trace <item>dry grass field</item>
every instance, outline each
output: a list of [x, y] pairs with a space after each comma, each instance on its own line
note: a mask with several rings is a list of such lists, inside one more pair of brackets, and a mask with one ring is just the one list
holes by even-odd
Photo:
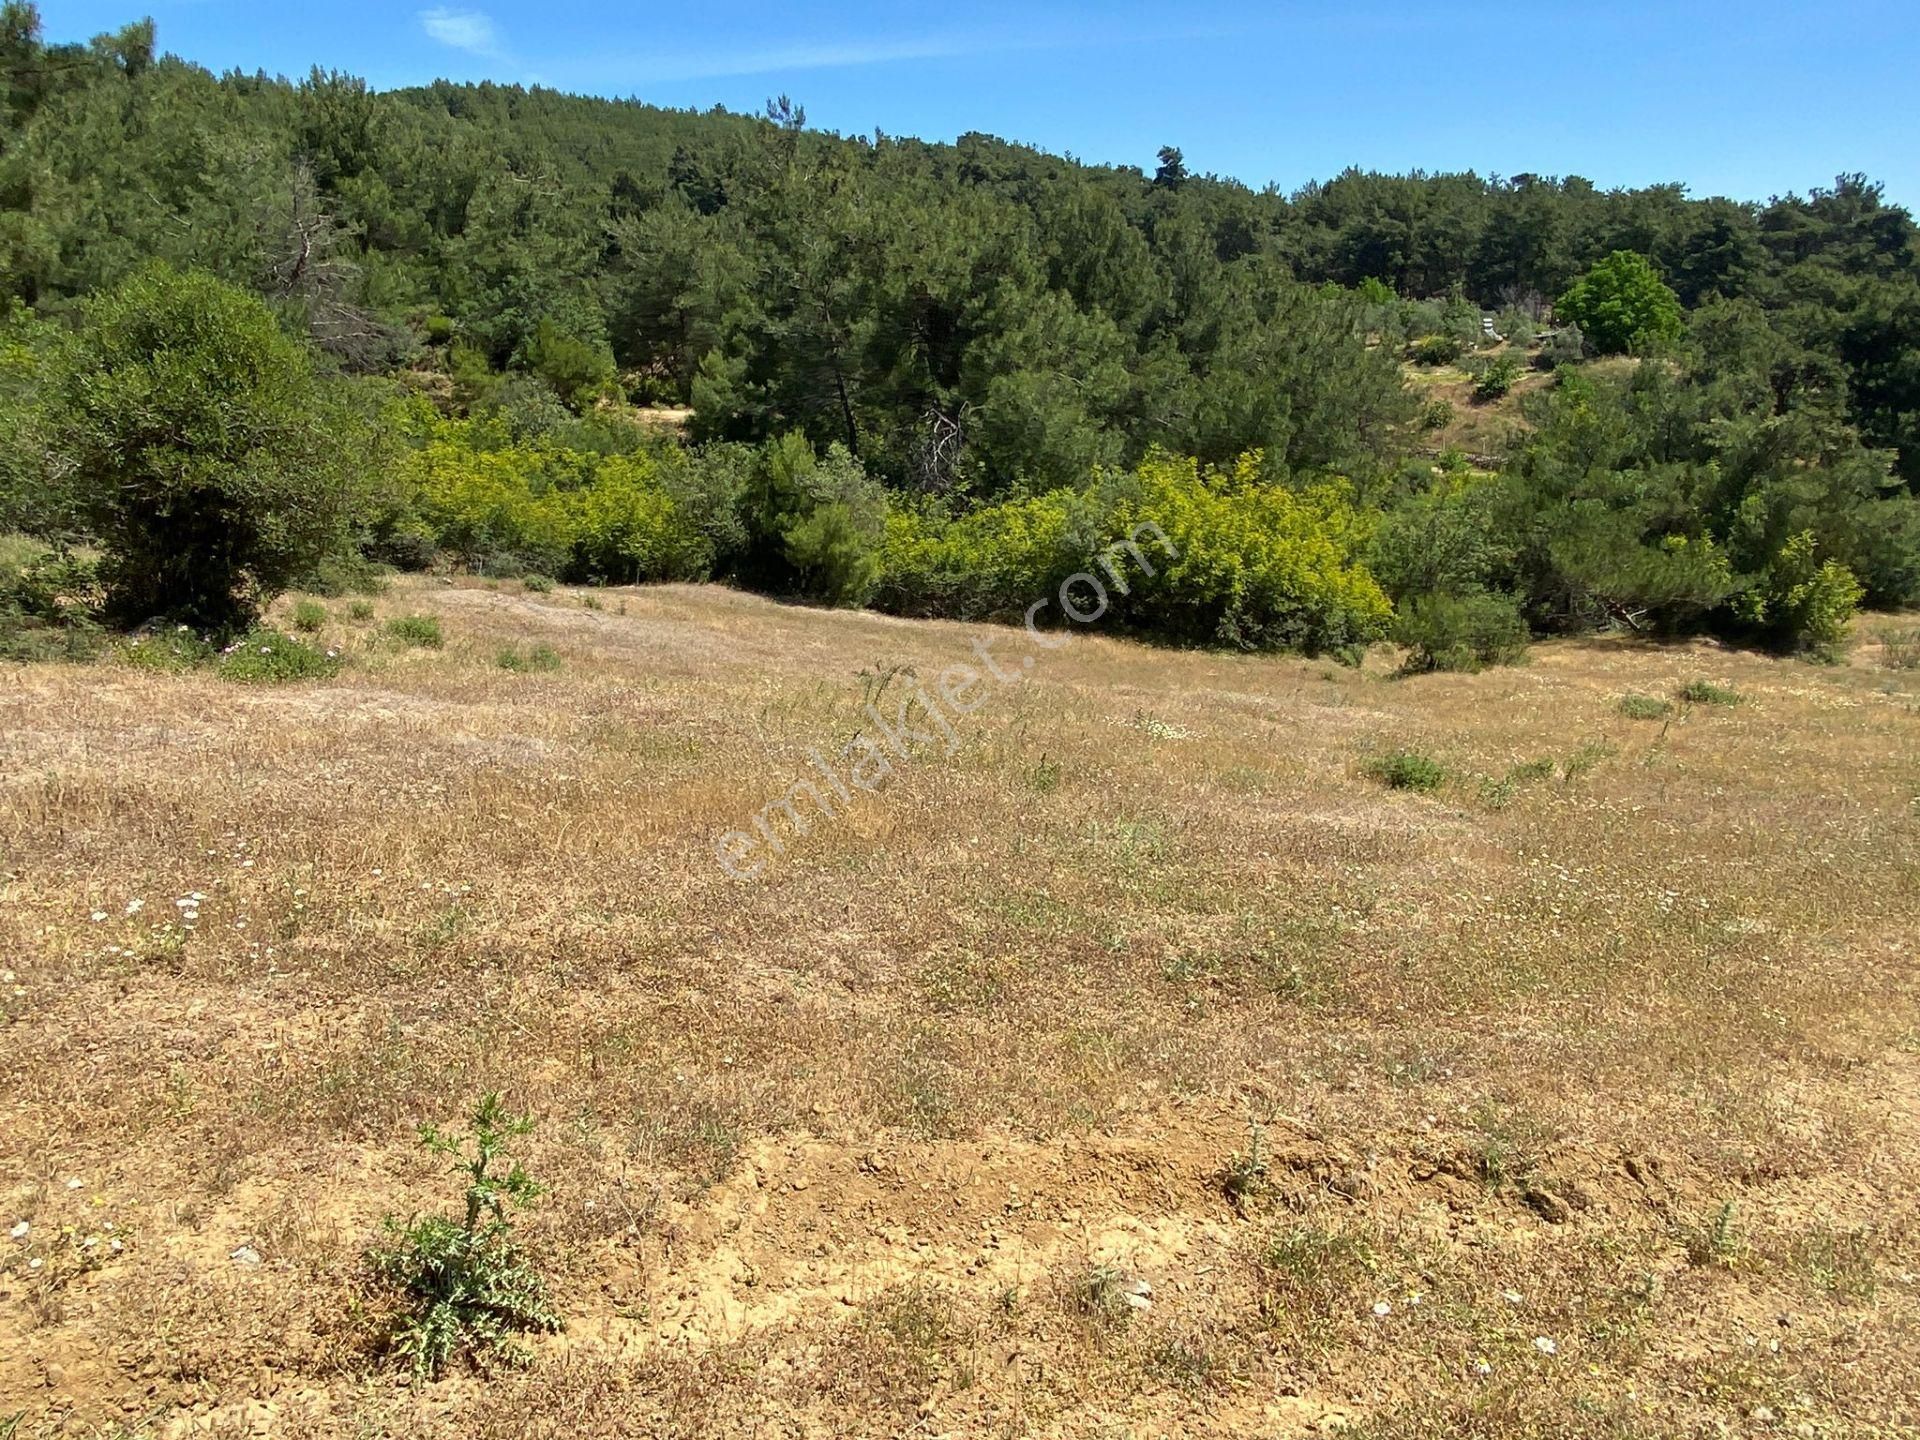
[[[576, 591], [407, 580], [358, 617], [334, 600], [322, 638], [351, 659], [337, 679], [271, 689], [111, 664], [0, 671], [0, 1436], [1362, 1436], [1920, 1436], [1920, 673], [1884, 667], [1870, 640], [1825, 669], [1697, 644], [1549, 643], [1523, 668], [1406, 679], [1302, 659], [1175, 653], [1078, 632], [1049, 652], [1021, 632], [795, 609], [715, 588]], [[569, 1323], [522, 1368], [414, 1384], [375, 1353], [382, 1304], [361, 1259], [386, 1215], [451, 1208], [455, 1186], [415, 1139], [496, 1088], [537, 1123], [519, 1151], [550, 1191], [520, 1229]], [[881, 712], [973, 654], [984, 634], [1005, 672], [943, 739], [782, 847], [753, 880], [724, 874], [713, 848]], [[1383, 786], [1368, 762], [1410, 748], [1446, 767], [1431, 794]], [[1742, 697], [1629, 719], [1622, 695], [1668, 698], [1704, 678]], [[380, 626], [407, 612], [440, 617], [444, 649], [402, 648]], [[500, 663], [547, 646], [558, 668]]]

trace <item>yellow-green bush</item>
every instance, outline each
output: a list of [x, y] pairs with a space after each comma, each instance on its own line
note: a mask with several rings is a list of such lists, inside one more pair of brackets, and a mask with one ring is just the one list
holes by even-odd
[[1369, 643], [1383, 635], [1393, 614], [1391, 603], [1358, 559], [1372, 529], [1370, 516], [1357, 508], [1344, 481], [1293, 489], [1265, 481], [1258, 452], [1244, 456], [1229, 470], [1203, 470], [1194, 460], [1153, 455], [1133, 472], [1137, 489], [1117, 506], [1109, 529], [1116, 538], [1152, 524], [1165, 533], [1175, 554], [1162, 564], [1152, 545], [1145, 547], [1156, 573], [1143, 579], [1127, 576], [1130, 592], [1120, 603], [1128, 625], [1170, 638], [1264, 649], [1336, 650]]
[[583, 579], [622, 582], [701, 579], [710, 574], [716, 557], [713, 540], [665, 482], [666, 460], [649, 452], [603, 455], [537, 442], [515, 441], [499, 428], [485, 423], [432, 421], [422, 428], [419, 447], [403, 462], [401, 480], [405, 503], [443, 549], [471, 566], [568, 575]]
[[906, 613], [974, 618], [1019, 616], [1046, 601], [1037, 619], [1059, 623], [1061, 586], [1077, 575], [1093, 576], [1072, 586], [1075, 612], [1099, 611], [1100, 622], [1182, 642], [1317, 651], [1363, 645], [1385, 633], [1392, 605], [1356, 557], [1367, 540], [1370, 522], [1341, 482], [1294, 489], [1266, 481], [1257, 452], [1223, 470], [1203, 469], [1196, 461], [1155, 454], [1130, 471], [1104, 474], [1087, 490], [1062, 489], [981, 508], [959, 518], [897, 511], [889, 520], [877, 604]]
[[558, 571], [571, 559], [574, 526], [565, 497], [554, 484], [552, 455], [521, 445], [479, 449], [469, 425], [449, 425], [406, 460], [402, 469], [414, 488], [416, 510], [433, 532], [440, 547], [475, 565], [499, 554], [511, 554], [531, 569]]
[[650, 455], [608, 456], [597, 463], [591, 484], [566, 496], [572, 525], [575, 568], [590, 578], [620, 582], [704, 579], [712, 572], [714, 545], [662, 484], [659, 465]]
[[1082, 567], [1087, 554], [1072, 538], [1072, 523], [1080, 496], [1069, 490], [1054, 490], [1038, 496], [1006, 501], [951, 519], [936, 513], [896, 510], [889, 516], [882, 552], [883, 574], [877, 601], [881, 607], [908, 614], [974, 619], [1016, 617]]

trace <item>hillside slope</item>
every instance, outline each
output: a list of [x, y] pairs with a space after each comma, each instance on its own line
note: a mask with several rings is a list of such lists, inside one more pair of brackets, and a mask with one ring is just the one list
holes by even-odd
[[[337, 680], [265, 691], [134, 669], [23, 666], [0, 679], [2, 1182], [0, 1389], [21, 1437], [65, 1433], [347, 1435], [1305, 1434], [1341, 1421], [1375, 1436], [1901, 1434], [1920, 1388], [1912, 1167], [1920, 1160], [1920, 996], [1914, 978], [1920, 694], [1868, 644], [1828, 669], [1697, 645], [1551, 642], [1524, 668], [1406, 680], [1299, 660], [1172, 652], [1118, 642], [796, 609], [709, 587], [586, 592], [403, 581], [361, 618], [336, 602], [321, 637], [352, 661]], [[454, 1123], [491, 1086], [537, 1121], [522, 1153], [551, 1191], [523, 1229], [569, 1323], [521, 1372], [402, 1385], [374, 1354], [379, 1299], [358, 1260], [385, 1215], [449, 1208], [455, 1193], [415, 1127]], [[713, 849], [864, 730], [985, 642], [1005, 674], [869, 793], [783, 840], [756, 880], [729, 879]], [[1436, 757], [1447, 777], [1432, 795], [1383, 788], [1368, 761], [1407, 748]], [[1629, 720], [1619, 696], [1668, 697], [1704, 678], [1743, 697]], [[401, 649], [378, 622], [421, 611], [441, 617], [445, 649]]]

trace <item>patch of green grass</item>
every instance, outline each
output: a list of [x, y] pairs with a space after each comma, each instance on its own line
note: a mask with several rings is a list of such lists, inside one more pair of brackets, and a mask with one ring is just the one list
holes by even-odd
[[1330, 1342], [1348, 1317], [1363, 1309], [1367, 1296], [1377, 1290], [1380, 1262], [1366, 1238], [1358, 1234], [1311, 1223], [1297, 1223], [1277, 1228], [1267, 1236], [1254, 1257], [1259, 1281], [1258, 1309], [1263, 1324], [1285, 1343], [1316, 1345]]
[[552, 648], [544, 644], [536, 644], [524, 652], [517, 647], [504, 648], [499, 653], [495, 661], [500, 668], [516, 673], [550, 673], [558, 671], [562, 666], [561, 658]]
[[1595, 768], [1604, 760], [1611, 757], [1615, 752], [1614, 747], [1602, 741], [1591, 741], [1584, 744], [1564, 762], [1561, 772], [1562, 783], [1568, 783]]
[[1669, 717], [1675, 711], [1672, 702], [1658, 697], [1638, 694], [1627, 694], [1620, 697], [1616, 703], [1616, 710], [1623, 717], [1636, 720], [1657, 720]]
[[335, 652], [322, 650], [268, 627], [255, 627], [221, 653], [216, 672], [224, 679], [240, 683], [275, 684], [330, 677], [338, 672], [342, 663]]
[[544, 575], [534, 574], [524, 577], [522, 583], [525, 590], [532, 593], [543, 594], [551, 593], [555, 587], [555, 582], [551, 578]]
[[1514, 800], [1523, 784], [1548, 779], [1554, 774], [1557, 767], [1552, 757], [1540, 757], [1533, 760], [1515, 764], [1497, 781], [1491, 779], [1483, 780], [1480, 786], [1480, 799], [1492, 809], [1502, 809]]
[[140, 668], [177, 673], [192, 669], [213, 659], [216, 652], [209, 642], [184, 626], [144, 631], [128, 638], [116, 648], [118, 656], [124, 663]]
[[1738, 691], [1704, 680], [1694, 680], [1685, 685], [1679, 693], [1679, 698], [1686, 703], [1719, 706], [1733, 706], [1742, 703], [1744, 698]]
[[414, 614], [391, 618], [386, 624], [385, 632], [389, 637], [409, 647], [439, 649], [444, 645], [444, 636], [438, 616]]
[[317, 632], [327, 623], [328, 613], [325, 607], [316, 601], [302, 600], [293, 605], [292, 622], [295, 630], [305, 634], [312, 634]]
[[1368, 774], [1390, 788], [1427, 793], [1438, 789], [1446, 780], [1446, 771], [1439, 763], [1423, 753], [1410, 750], [1402, 750], [1372, 760], [1366, 768]]

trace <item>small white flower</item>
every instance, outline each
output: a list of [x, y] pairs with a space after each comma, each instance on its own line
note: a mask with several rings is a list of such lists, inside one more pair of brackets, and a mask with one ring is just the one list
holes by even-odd
[[124, 1246], [122, 1241], [116, 1238], [110, 1241], [109, 1246], [110, 1250], [117, 1253], [123, 1250]]
[[29, 1221], [21, 1220], [14, 1225], [9, 1232], [11, 1237], [16, 1240], [23, 1239], [30, 1233], [31, 1227]]
[[42, 1268], [44, 1261], [39, 1257], [29, 1258], [28, 1265], [29, 1270], [37, 1270]]
[[1406, 1298], [1406, 1303], [1410, 1306], [1417, 1307], [1422, 1303], [1423, 1297], [1422, 1293], [1417, 1291], [1409, 1294]]
[[1492, 1365], [1485, 1359], [1478, 1359], [1474, 1362], [1473, 1369], [1475, 1374], [1481, 1376], [1491, 1375], [1492, 1371]]
[[67, 1182], [67, 1188], [70, 1190], [78, 1190], [84, 1187], [84, 1181], [78, 1178], [70, 1178]]
[[1389, 1301], [1381, 1300], [1372, 1305], [1372, 1313], [1377, 1317], [1385, 1317], [1391, 1314], [1392, 1307]]
[[199, 913], [197, 909], [188, 909], [182, 912], [182, 919], [190, 923], [196, 921], [199, 917]]
[[139, 914], [144, 909], [144, 900], [137, 898], [128, 900], [124, 914], [131, 916]]
[[1543, 1355], [1551, 1356], [1557, 1354], [1557, 1344], [1552, 1338], [1544, 1336], [1537, 1336], [1532, 1342], [1536, 1350]]
[[1517, 1306], [1522, 1303], [1522, 1296], [1516, 1291], [1509, 1290], [1502, 1292], [1502, 1298], [1510, 1305]]
[[96, 910], [91, 912], [90, 919], [92, 923], [99, 923], [105, 921], [108, 917], [106, 911]]

